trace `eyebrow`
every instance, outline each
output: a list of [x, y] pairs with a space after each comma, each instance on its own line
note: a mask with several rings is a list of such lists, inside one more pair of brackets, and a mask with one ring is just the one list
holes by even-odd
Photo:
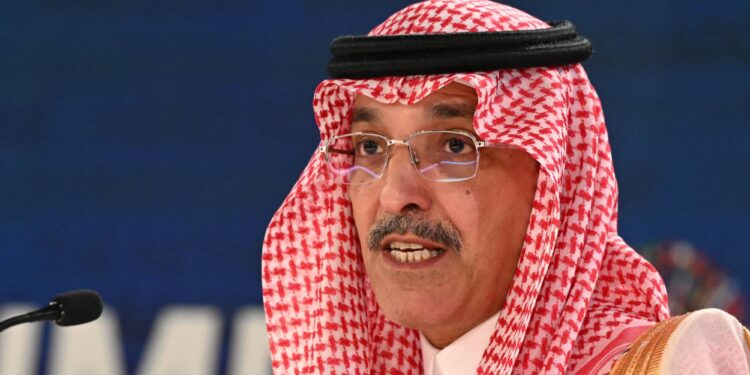
[[473, 120], [474, 112], [474, 107], [466, 103], [438, 103], [428, 107], [427, 111], [430, 117], [440, 119], [463, 118]]
[[378, 111], [374, 109], [365, 107], [357, 107], [353, 109], [351, 121], [352, 123], [359, 122], [369, 122], [371, 123], [376, 121], [379, 117]]
[[[426, 108], [426, 112], [430, 118], [437, 119], [446, 119], [461, 118], [473, 120], [475, 107], [467, 103], [437, 103], [431, 105]], [[380, 118], [380, 111], [374, 108], [362, 107], [354, 107], [352, 111], [351, 123], [354, 124], [359, 122], [370, 123], [376, 123]]]

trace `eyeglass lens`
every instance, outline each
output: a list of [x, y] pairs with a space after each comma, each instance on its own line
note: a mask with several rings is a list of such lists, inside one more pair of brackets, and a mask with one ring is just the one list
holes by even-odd
[[[412, 155], [412, 162], [422, 176], [428, 179], [436, 181], [459, 181], [473, 177], [476, 172], [478, 157], [478, 152], [473, 139], [466, 135], [456, 132], [444, 132], [437, 131], [416, 133], [407, 138]], [[329, 145], [326, 154], [327, 163], [335, 178], [340, 182], [347, 184], [357, 184], [366, 183], [382, 177], [388, 159], [388, 138], [375, 134], [350, 134], [334, 138]]]

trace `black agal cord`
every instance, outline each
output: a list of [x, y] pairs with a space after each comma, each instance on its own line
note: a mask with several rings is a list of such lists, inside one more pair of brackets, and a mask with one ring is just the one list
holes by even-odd
[[331, 44], [332, 57], [328, 65], [328, 71], [332, 78], [364, 78], [485, 71], [513, 68], [557, 66], [578, 63], [588, 58], [592, 52], [591, 43], [576, 32], [572, 23], [568, 21], [551, 21], [548, 29], [492, 32], [370, 36], [344, 36], [336, 38]]

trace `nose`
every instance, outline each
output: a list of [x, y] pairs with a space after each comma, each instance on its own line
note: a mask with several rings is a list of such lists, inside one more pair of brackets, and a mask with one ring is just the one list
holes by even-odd
[[426, 211], [430, 208], [432, 201], [431, 191], [426, 180], [419, 174], [410, 161], [409, 151], [407, 147], [396, 147], [391, 150], [390, 160], [382, 178], [382, 186], [379, 198], [381, 207], [387, 212], [395, 214], [404, 214], [411, 210]]

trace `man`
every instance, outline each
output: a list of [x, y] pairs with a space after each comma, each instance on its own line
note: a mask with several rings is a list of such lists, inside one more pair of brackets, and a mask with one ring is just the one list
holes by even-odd
[[437, 0], [414, 4], [395, 14], [371, 31], [368, 37], [344, 39], [333, 45], [334, 58], [328, 69], [337, 79], [323, 81], [315, 91], [314, 109], [322, 144], [267, 229], [263, 258], [264, 297], [274, 368], [277, 373], [424, 373], [428, 374], [509, 373], [607, 373], [636, 337], [668, 316], [664, 286], [657, 272], [617, 236], [617, 189], [600, 102], [579, 62], [587, 56], [591, 47], [564, 24], [548, 24], [510, 7], [488, 1]]

